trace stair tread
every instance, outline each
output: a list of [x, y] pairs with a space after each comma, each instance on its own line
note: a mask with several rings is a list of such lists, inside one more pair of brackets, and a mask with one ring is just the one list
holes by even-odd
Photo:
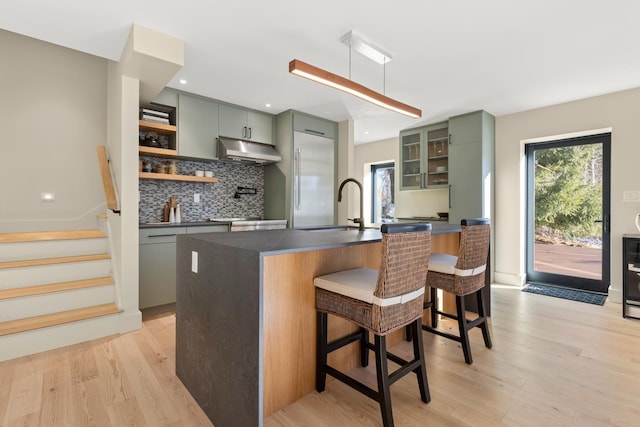
[[15, 288], [0, 290], [0, 300], [30, 296], [63, 291], [87, 288], [114, 284], [113, 278], [106, 276], [105, 277], [101, 277], [79, 280], [53, 283]]
[[110, 255], [106, 253], [99, 253], [101, 254], [96, 254], [73, 256], [25, 260], [12, 261], [0, 262], [0, 269], [27, 267], [40, 266], [47, 265], [68, 263], [89, 261], [98, 260], [110, 259]]
[[42, 315], [28, 318], [13, 320], [5, 322], [0, 322], [0, 336], [12, 334], [52, 326], [68, 323], [81, 320], [89, 319], [122, 312], [114, 303], [108, 303], [99, 305], [77, 309]]
[[43, 241], [60, 240], [87, 239], [90, 238], [105, 238], [107, 234], [97, 229], [86, 229], [84, 230], [70, 230], [54, 231], [32, 232], [0, 233], [0, 243], [8, 243], [31, 242]]

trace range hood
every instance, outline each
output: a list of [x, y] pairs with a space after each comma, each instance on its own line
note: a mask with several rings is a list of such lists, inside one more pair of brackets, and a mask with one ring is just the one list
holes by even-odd
[[272, 145], [234, 138], [220, 136], [218, 139], [218, 156], [219, 160], [256, 164], [260, 165], [274, 163], [281, 161], [281, 157]]

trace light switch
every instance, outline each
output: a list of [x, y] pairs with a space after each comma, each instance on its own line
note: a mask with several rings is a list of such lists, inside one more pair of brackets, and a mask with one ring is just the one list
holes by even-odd
[[200, 203], [200, 194], [198, 193], [194, 193], [194, 203]]
[[640, 191], [625, 190], [623, 193], [623, 203], [640, 203]]
[[198, 252], [196, 251], [192, 251], [192, 266], [191, 268], [193, 273], [198, 273]]

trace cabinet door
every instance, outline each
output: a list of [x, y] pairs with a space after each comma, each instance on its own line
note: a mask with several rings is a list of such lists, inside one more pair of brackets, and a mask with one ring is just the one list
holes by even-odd
[[483, 185], [485, 185], [482, 173], [482, 143], [458, 145], [454, 144], [449, 146], [449, 222], [453, 224], [459, 224], [461, 219], [468, 218], [483, 217]]
[[272, 144], [273, 142], [273, 122], [274, 120], [272, 116], [255, 112], [249, 111], [247, 115], [248, 139], [258, 142]]
[[463, 144], [476, 143], [482, 141], [483, 133], [482, 111], [475, 112], [453, 117], [449, 119], [449, 131], [450, 137], [448, 142], [452, 145], [459, 145]]
[[176, 235], [186, 233], [186, 227], [166, 227], [162, 228], [140, 229], [139, 259], [139, 308], [143, 309], [176, 302]]
[[424, 188], [425, 182], [423, 172], [424, 168], [423, 161], [423, 131], [420, 129], [401, 131], [399, 138], [400, 138], [400, 152], [399, 156], [400, 162], [400, 190], [412, 190]]
[[448, 126], [446, 122], [441, 124], [430, 126], [424, 129], [424, 134], [425, 140], [424, 149], [426, 160], [426, 187], [431, 188], [446, 188], [448, 181]]
[[293, 130], [296, 131], [316, 135], [335, 140], [337, 136], [337, 128], [336, 124], [337, 123], [295, 112], [293, 118]]
[[217, 148], [216, 139], [218, 135], [218, 104], [211, 101], [185, 95], [179, 93], [178, 100], [178, 154], [182, 156], [206, 159], [215, 159], [217, 156]]
[[247, 111], [242, 109], [222, 104], [219, 107], [219, 135], [233, 138], [244, 139], [248, 139], [247, 132]]

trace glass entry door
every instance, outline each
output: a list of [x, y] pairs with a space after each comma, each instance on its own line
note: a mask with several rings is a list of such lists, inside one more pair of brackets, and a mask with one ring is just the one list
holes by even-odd
[[592, 136], [526, 145], [527, 172], [527, 281], [551, 284], [577, 289], [606, 293], [608, 289], [610, 278], [609, 252], [610, 242], [609, 230], [610, 134]]

